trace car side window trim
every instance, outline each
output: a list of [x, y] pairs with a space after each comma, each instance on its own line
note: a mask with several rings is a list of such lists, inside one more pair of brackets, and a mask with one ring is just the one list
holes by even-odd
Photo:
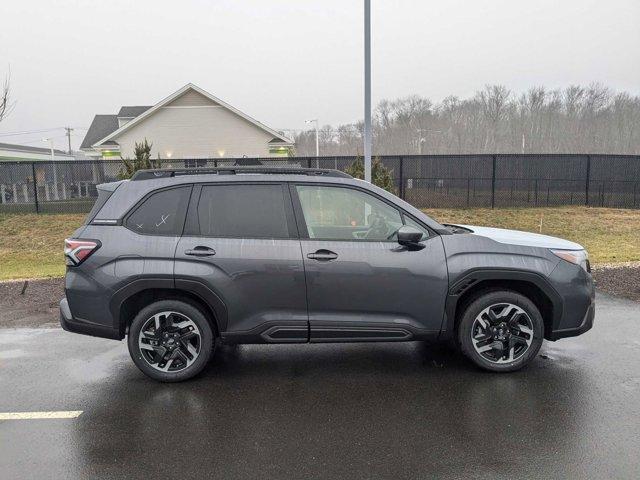
[[320, 186], [337, 188], [341, 188], [358, 191], [372, 196], [378, 200], [386, 204], [397, 211], [401, 217], [404, 226], [406, 224], [405, 217], [409, 218], [421, 226], [428, 232], [428, 236], [425, 241], [433, 238], [436, 234], [432, 229], [425, 225], [400, 207], [373, 192], [357, 186], [331, 183], [313, 182], [289, 182], [289, 188], [292, 199], [294, 212], [299, 234], [299, 239], [304, 240], [342, 242], [350, 242], [389, 243], [398, 243], [394, 240], [353, 239], [317, 238], [310, 238], [305, 220], [301, 202], [296, 187], [299, 186]]
[[[187, 215], [186, 227], [183, 236], [210, 238], [241, 239], [274, 240], [285, 240], [298, 239], [298, 229], [296, 224], [295, 217], [287, 182], [248, 182], [218, 182], [200, 183], [195, 186]], [[272, 185], [280, 186], [282, 189], [288, 236], [284, 237], [264, 236], [242, 236], [220, 235], [213, 236], [203, 234], [201, 230], [198, 212], [198, 208], [205, 187], [226, 186], [246, 186], [249, 185]]]
[[[182, 184], [157, 189], [149, 192], [125, 213], [118, 224], [123, 226], [128, 230], [138, 235], [145, 236], [153, 236], [178, 237], [182, 236], [185, 226], [188, 207], [193, 191], [193, 184]], [[185, 189], [188, 188], [189, 190], [188, 196], [185, 203], [179, 206], [179, 208], [176, 214], [182, 218], [182, 224], [175, 233], [165, 233], [153, 232], [147, 233], [134, 230], [128, 226], [128, 221], [131, 216], [135, 214], [137, 210], [143, 207], [147, 200], [156, 194], [167, 191], [177, 189]]]

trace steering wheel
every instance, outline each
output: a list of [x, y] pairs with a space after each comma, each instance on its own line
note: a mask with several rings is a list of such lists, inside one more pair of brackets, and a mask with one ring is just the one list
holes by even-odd
[[370, 221], [371, 226], [364, 236], [365, 239], [381, 239], [386, 238], [389, 234], [389, 226], [383, 217], [379, 215], [375, 214], [371, 214], [370, 218], [371, 222]]

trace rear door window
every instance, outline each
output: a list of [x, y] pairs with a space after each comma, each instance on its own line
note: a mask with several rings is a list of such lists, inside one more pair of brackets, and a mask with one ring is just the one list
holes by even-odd
[[162, 190], [152, 194], [143, 201], [125, 220], [125, 226], [136, 233], [152, 235], [181, 235], [184, 224], [185, 216], [191, 189], [191, 186], [180, 187]]
[[212, 237], [254, 238], [291, 238], [288, 217], [288, 212], [290, 208], [290, 199], [280, 184], [235, 184], [203, 186], [197, 211], [201, 235]]

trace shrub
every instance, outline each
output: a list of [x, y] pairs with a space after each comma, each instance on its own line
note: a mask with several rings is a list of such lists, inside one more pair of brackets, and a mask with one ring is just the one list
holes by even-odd
[[148, 169], [160, 168], [159, 161], [151, 159], [151, 153], [152, 143], [149, 143], [145, 137], [144, 142], [135, 142], [134, 153], [134, 158], [132, 159], [120, 157], [123, 166], [118, 173], [118, 178], [123, 179], [130, 179], [137, 170]]
[[[372, 161], [372, 183], [377, 186], [384, 189], [389, 192], [395, 194], [395, 187], [393, 179], [392, 171], [383, 165], [379, 157], [375, 157]], [[345, 169], [345, 172], [349, 174], [355, 178], [364, 179], [364, 162], [362, 158], [358, 157], [350, 166]]]

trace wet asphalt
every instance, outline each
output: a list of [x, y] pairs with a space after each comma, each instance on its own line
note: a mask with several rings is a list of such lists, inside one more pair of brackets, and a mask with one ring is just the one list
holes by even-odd
[[0, 421], [0, 475], [1, 479], [206, 478], [296, 479], [425, 478], [640, 478], [640, 304], [599, 295], [595, 328], [583, 336], [544, 344], [539, 357], [526, 370], [511, 374], [491, 374], [479, 370], [449, 348], [421, 343], [245, 346], [220, 348], [202, 376], [182, 384], [161, 384], [145, 378], [129, 359], [125, 343], [80, 336], [58, 330], [0, 330], [0, 412], [84, 410], [77, 419]]

